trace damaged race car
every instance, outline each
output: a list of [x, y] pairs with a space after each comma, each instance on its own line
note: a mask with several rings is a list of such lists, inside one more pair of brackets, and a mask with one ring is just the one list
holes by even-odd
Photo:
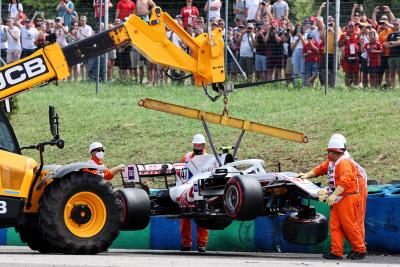
[[[326, 219], [322, 214], [316, 213], [315, 208], [310, 205], [310, 199], [318, 199], [317, 193], [321, 188], [307, 179], [296, 178], [297, 173], [289, 172], [268, 172], [264, 169], [265, 163], [259, 159], [235, 160], [231, 153], [197, 156], [187, 163], [143, 164], [133, 164], [128, 166], [123, 173], [123, 179], [124, 189], [119, 190], [121, 200], [129, 210], [124, 211], [124, 221], [122, 230], [134, 230], [143, 229], [149, 222], [151, 216], [166, 216], [172, 218], [193, 218], [198, 225], [207, 229], [218, 230], [226, 228], [235, 220], [244, 221], [253, 220], [260, 216], [268, 216], [285, 215], [283, 230], [284, 237], [289, 242], [301, 245], [309, 245], [321, 243], [328, 237], [328, 224]], [[145, 180], [150, 180], [159, 184], [164, 184], [164, 189], [151, 189], [147, 186]]]

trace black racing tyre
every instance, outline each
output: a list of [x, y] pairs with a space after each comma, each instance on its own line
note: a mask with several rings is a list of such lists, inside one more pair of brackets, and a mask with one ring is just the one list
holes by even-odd
[[216, 218], [198, 218], [194, 219], [195, 223], [199, 226], [204, 229], [215, 230], [222, 230], [229, 226], [232, 222], [232, 218], [228, 217], [220, 217]]
[[33, 218], [29, 218], [25, 224], [16, 226], [15, 229], [19, 234], [22, 242], [27, 244], [30, 249], [38, 251], [41, 253], [48, 253], [57, 252], [55, 248], [45, 239], [43, 238], [42, 234], [39, 229], [36, 215], [31, 217]]
[[245, 221], [254, 219], [262, 214], [263, 208], [263, 195], [261, 187], [259, 181], [252, 177], [248, 176], [237, 176], [229, 179], [225, 187], [224, 192], [224, 200], [225, 212], [231, 217], [236, 220]]
[[111, 184], [100, 177], [87, 172], [77, 172], [63, 178], [55, 181], [47, 187], [40, 201], [39, 220], [39, 229], [46, 240], [60, 252], [68, 254], [95, 254], [106, 251], [111, 245], [114, 239], [118, 236], [120, 226], [122, 222], [122, 205], [118, 197], [118, 193], [113, 188]]
[[147, 227], [150, 221], [150, 217], [151, 203], [148, 195], [145, 190], [141, 189], [133, 188], [127, 188], [118, 190], [119, 195], [123, 208], [123, 222], [120, 229], [123, 230], [141, 230]]
[[318, 213], [314, 216], [307, 219], [300, 218], [297, 212], [294, 212], [286, 217], [283, 224], [283, 232], [285, 240], [291, 243], [299, 245], [313, 245], [318, 244], [322, 242], [327, 239], [328, 233], [328, 222], [326, 218], [322, 214]]

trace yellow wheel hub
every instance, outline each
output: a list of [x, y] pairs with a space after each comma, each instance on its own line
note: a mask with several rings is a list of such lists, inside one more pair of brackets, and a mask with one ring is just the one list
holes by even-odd
[[100, 197], [93, 193], [84, 191], [85, 192], [80, 192], [72, 196], [67, 202], [64, 211], [64, 220], [67, 227], [75, 236], [83, 238], [89, 238], [94, 236], [100, 232], [103, 228], [106, 222], [107, 214], [106, 208], [104, 203]]

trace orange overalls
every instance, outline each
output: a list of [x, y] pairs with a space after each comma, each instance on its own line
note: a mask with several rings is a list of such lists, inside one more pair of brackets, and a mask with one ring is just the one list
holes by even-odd
[[[183, 218], [182, 218], [180, 222], [180, 229], [182, 240], [182, 246], [187, 247], [192, 247], [192, 237], [191, 239], [192, 228], [191, 219]], [[208, 237], [208, 230], [197, 226], [197, 245], [200, 247], [204, 247], [207, 245]], [[182, 158], [181, 162], [187, 162], [195, 156], [193, 152], [189, 152]]]
[[[333, 176], [335, 187], [340, 186], [345, 189], [343, 193], [339, 195], [339, 199], [332, 206], [330, 210], [330, 221], [331, 243], [331, 253], [338, 256], [343, 256], [343, 240], [345, 236], [350, 243], [353, 252], [365, 253], [366, 249], [360, 225], [360, 221], [358, 218], [362, 209], [362, 202], [359, 190], [361, 186], [358, 182], [357, 173], [357, 168], [352, 160], [342, 157], [335, 163]], [[318, 176], [324, 175], [328, 171], [329, 163], [329, 159], [322, 164], [313, 169], [314, 173]]]
[[[111, 180], [113, 177], [109, 170], [110, 169], [105, 169], [104, 171], [100, 171], [95, 169], [83, 169], [83, 171], [89, 172], [94, 174], [97, 175], [101, 176], [106, 180]], [[102, 161], [93, 156], [88, 162], [88, 163], [95, 164], [102, 166], [104, 166], [104, 165]]]

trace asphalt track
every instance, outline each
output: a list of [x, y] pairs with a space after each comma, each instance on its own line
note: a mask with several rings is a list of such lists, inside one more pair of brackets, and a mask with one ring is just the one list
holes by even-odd
[[15, 267], [23, 266], [36, 267], [48, 267], [52, 266], [57, 267], [61, 266], [66, 267], [100, 267], [104, 266], [133, 267], [150, 267], [155, 266], [159, 267], [163, 266], [174, 267], [216, 267], [221, 266], [238, 267], [247, 266], [252, 267], [256, 266], [271, 267], [275, 266], [284, 267], [300, 266], [313, 267], [349, 266], [353, 267], [360, 266], [366, 267], [375, 266], [400, 266], [400, 255], [370, 255], [365, 259], [361, 261], [342, 260], [340, 261], [331, 261], [323, 260], [319, 254], [266, 253], [226, 252], [209, 252], [202, 254], [195, 252], [165, 251], [135, 250], [112, 249], [108, 252], [97, 255], [84, 255], [40, 254], [32, 251], [26, 247], [20, 247], [4, 246], [0, 248], [0, 266]]

